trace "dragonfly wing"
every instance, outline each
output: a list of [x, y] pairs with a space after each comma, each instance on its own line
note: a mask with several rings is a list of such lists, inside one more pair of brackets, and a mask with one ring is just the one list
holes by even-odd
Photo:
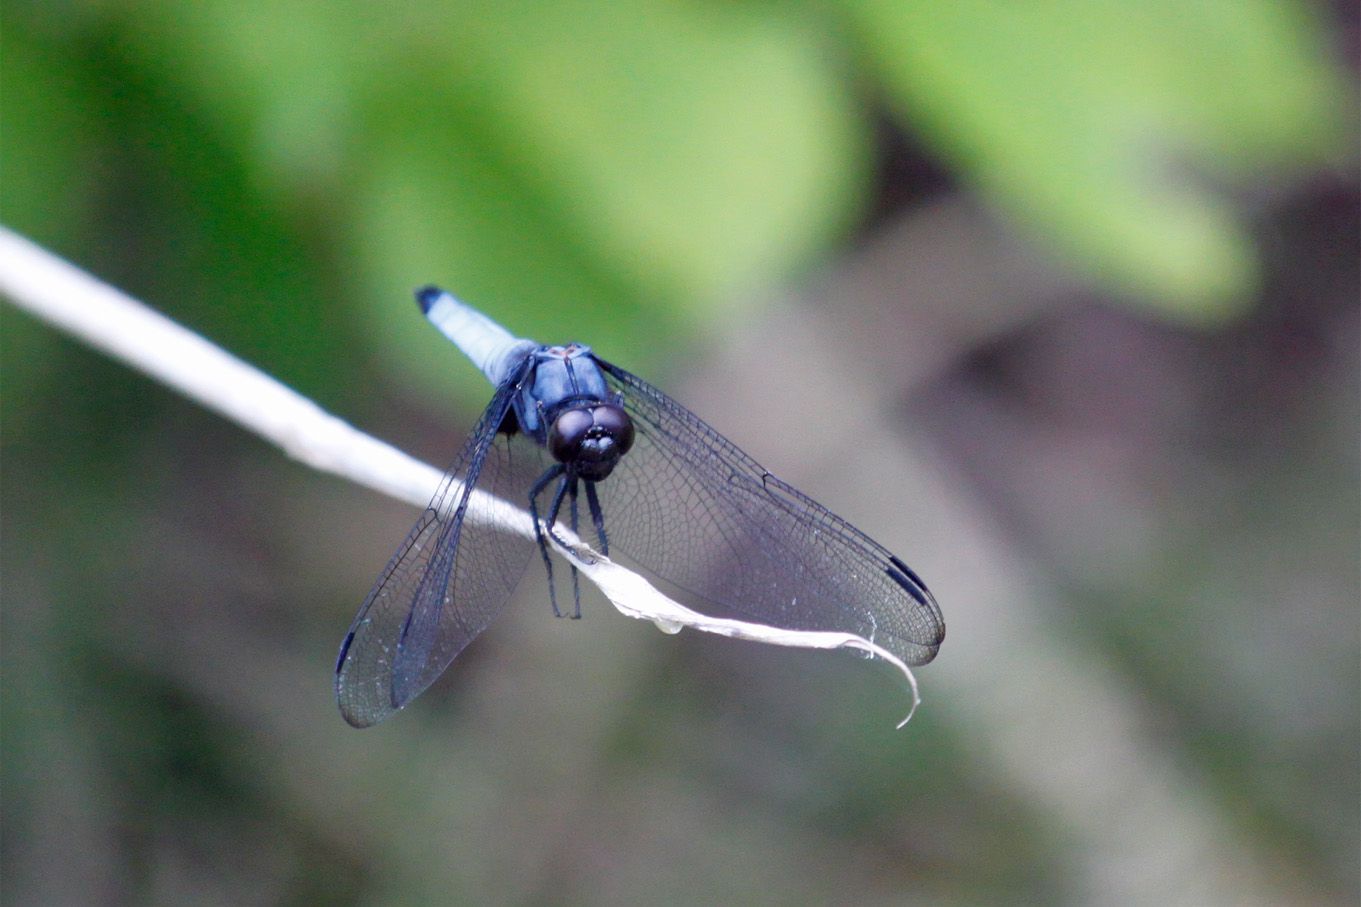
[[926, 664], [935, 656], [944, 635], [944, 621], [932, 593], [906, 564], [852, 525], [778, 479], [690, 411], [643, 380], [597, 357], [597, 362], [633, 420], [636, 436], [633, 448], [598, 486], [611, 548], [662, 580], [662, 588], [710, 616], [735, 617], [789, 630], [850, 632], [875, 642], [912, 665]]
[[531, 538], [493, 522], [494, 500], [473, 490], [486, 491], [503, 500], [519, 504], [543, 467], [539, 447], [521, 436], [498, 433], [528, 368], [520, 367], [500, 386], [428, 505], [362, 605], [342, 645], [337, 665], [336, 692], [341, 712], [349, 723], [360, 728], [376, 724], [423, 692], [500, 611], [523, 572], [534, 545]]

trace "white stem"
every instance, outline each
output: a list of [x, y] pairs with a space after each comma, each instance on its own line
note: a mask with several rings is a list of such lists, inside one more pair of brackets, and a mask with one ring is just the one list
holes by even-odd
[[[421, 507], [429, 501], [442, 479], [442, 472], [358, 430], [272, 378], [201, 337], [6, 228], [0, 226], [0, 291], [19, 307], [144, 372], [272, 442], [296, 460]], [[671, 600], [641, 577], [570, 537], [572, 548], [559, 548], [626, 616], [651, 620], [668, 633], [689, 626], [706, 632], [780, 645], [813, 648], [852, 648], [872, 653], [898, 668], [907, 678], [913, 700], [907, 721], [920, 703], [915, 678], [903, 661], [870, 641], [851, 634], [792, 631], [751, 623], [706, 617]], [[475, 489], [474, 494], [484, 496], [496, 523], [533, 538], [531, 517], [522, 509]]]
[[162, 382], [278, 445], [290, 456], [320, 470], [337, 474], [389, 495], [423, 507], [441, 478], [441, 472], [354, 428], [287, 387], [191, 331], [7, 229], [0, 227], [0, 291], [19, 307]]

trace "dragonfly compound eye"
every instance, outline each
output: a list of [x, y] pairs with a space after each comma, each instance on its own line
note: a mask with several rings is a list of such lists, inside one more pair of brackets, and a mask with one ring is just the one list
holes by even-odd
[[626, 454], [634, 442], [634, 429], [632, 421], [623, 409], [613, 404], [604, 404], [594, 408], [592, 414], [595, 426], [614, 439], [619, 455]]
[[550, 453], [560, 462], [573, 467], [576, 474], [591, 481], [607, 477], [621, 457], [633, 445], [634, 431], [631, 419], [621, 408], [612, 404], [602, 404], [594, 407], [567, 410], [556, 417], [549, 432], [548, 443]]
[[550, 452], [558, 462], [569, 463], [573, 461], [578, 449], [592, 427], [593, 421], [590, 411], [586, 409], [571, 409], [562, 413], [555, 418], [549, 431], [548, 444]]

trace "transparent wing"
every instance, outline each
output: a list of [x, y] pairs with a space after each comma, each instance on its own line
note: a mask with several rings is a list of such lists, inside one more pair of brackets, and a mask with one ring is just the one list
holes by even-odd
[[906, 564], [857, 529], [780, 480], [680, 404], [632, 374], [596, 358], [635, 424], [636, 442], [607, 479], [598, 484], [611, 551], [665, 581], [661, 584], [705, 614], [743, 619], [791, 630], [851, 632], [869, 639], [913, 665], [928, 663], [936, 654], [945, 632], [941, 611], [926, 586]]
[[493, 525], [486, 502], [470, 493], [476, 487], [513, 503], [521, 503], [544, 465], [538, 446], [519, 435], [498, 434], [526, 371], [521, 367], [497, 391], [431, 501], [363, 603], [341, 648], [337, 665], [336, 692], [341, 713], [352, 726], [365, 727], [379, 722], [423, 692], [500, 611], [517, 583], [534, 548], [533, 540]]

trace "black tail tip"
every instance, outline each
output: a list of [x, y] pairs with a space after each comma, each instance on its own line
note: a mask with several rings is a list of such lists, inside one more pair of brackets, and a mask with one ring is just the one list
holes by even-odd
[[427, 285], [427, 286], [417, 289], [414, 294], [423, 314], [428, 314], [429, 310], [433, 305], [446, 291], [434, 285]]

